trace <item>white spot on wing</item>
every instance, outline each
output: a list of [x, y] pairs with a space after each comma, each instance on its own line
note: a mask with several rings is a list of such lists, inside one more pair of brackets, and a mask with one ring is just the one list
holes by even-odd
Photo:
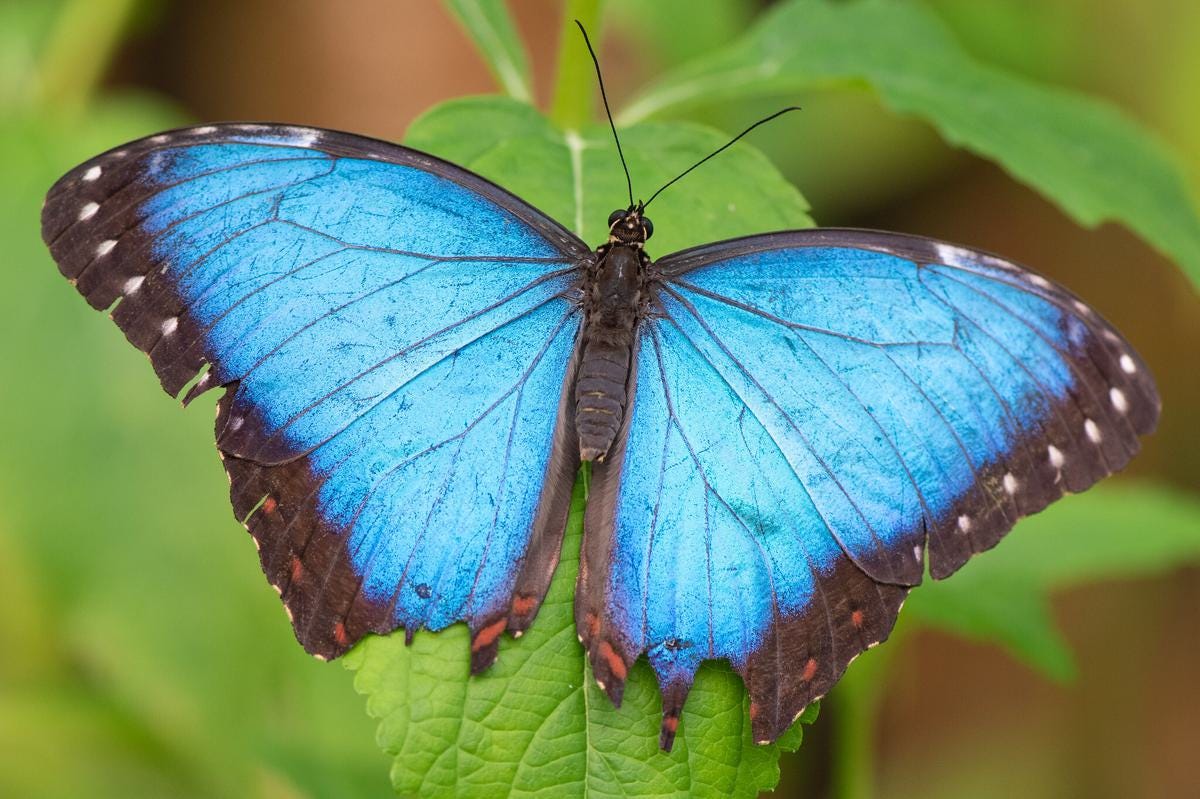
[[116, 245], [116, 240], [110, 239], [101, 242], [96, 249], [96, 256], [102, 256], [107, 255]]
[[154, 144], [161, 144], [169, 141], [170, 137], [166, 134], [160, 134], [150, 138], [149, 141]]
[[1102, 437], [1100, 429], [1092, 419], [1089, 418], [1084, 421], [1084, 429], [1088, 439], [1094, 443], [1100, 443]]
[[99, 166], [92, 166], [83, 174], [82, 179], [88, 182], [94, 182], [102, 175], [102, 168]]
[[1028, 277], [1030, 282], [1042, 288], [1050, 288], [1051, 284], [1049, 281], [1040, 275], [1031, 273]]
[[94, 202], [89, 202], [81, 207], [78, 217], [79, 221], [84, 221], [94, 216], [99, 209], [99, 205]]
[[314, 146], [320, 137], [320, 131], [313, 129], [298, 128], [293, 130], [292, 135], [287, 138], [288, 143], [301, 147], [310, 148]]
[[205, 135], [210, 134], [216, 132], [217, 128], [214, 126], [201, 126], [203, 127], [198, 127], [192, 130], [192, 133], [196, 135]]
[[1087, 315], [1092, 313], [1091, 308], [1079, 300], [1075, 300], [1073, 303], [1074, 306], [1079, 313]]
[[244, 422], [244, 418], [240, 416], [231, 418], [229, 425], [230, 432], [235, 432], [243, 426]]
[[1122, 370], [1128, 374], [1132, 374], [1136, 372], [1137, 368], [1135, 363], [1131, 357], [1127, 354], [1123, 354], [1120, 358], [1119, 363]]
[[1061, 469], [1065, 462], [1064, 454], [1054, 445], [1049, 445], [1047, 451], [1050, 462], [1056, 469]]
[[1016, 493], [1018, 486], [1018, 482], [1014, 475], [1010, 473], [1006, 473], [1003, 478], [1003, 485], [1005, 490], [1009, 495], [1013, 495]]
[[1128, 409], [1128, 402], [1123, 392], [1119, 389], [1114, 387], [1110, 389], [1110, 400], [1112, 404], [1120, 413], [1124, 414]]
[[123, 287], [123, 293], [126, 295], [131, 295], [137, 292], [144, 281], [145, 277], [140, 275], [131, 278], [126, 281]]
[[178, 321], [177, 317], [171, 317], [164, 321], [161, 326], [162, 333], [165, 337], [170, 335], [178, 328]]
[[1012, 264], [999, 257], [985, 253], [975, 253], [973, 256], [986, 265], [999, 269], [1011, 272], [1016, 271], [1020, 271]]
[[971, 521], [970, 517], [964, 514], [959, 516], [957, 520], [957, 525], [959, 530], [964, 533], [970, 532], [971, 526]]
[[938, 259], [941, 263], [952, 266], [970, 266], [975, 260], [975, 254], [966, 249], [949, 244], [939, 242], [934, 244]]
[[917, 562], [921, 562], [922, 558], [922, 548], [919, 544], [913, 547], [913, 553], [914, 557]]

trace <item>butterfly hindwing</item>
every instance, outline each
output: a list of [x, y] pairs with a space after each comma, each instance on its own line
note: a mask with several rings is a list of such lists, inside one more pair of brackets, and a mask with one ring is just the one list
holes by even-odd
[[218, 407], [217, 440], [229, 476], [234, 507], [258, 543], [264, 571], [282, 596], [303, 645], [317, 655], [336, 656], [367, 631], [438, 629], [463, 619], [473, 628], [473, 666], [486, 667], [501, 631], [530, 621], [555, 566], [578, 456], [569, 419], [558, 415], [579, 325], [577, 306], [568, 298], [589, 251], [577, 238], [527, 205], [467, 171], [399, 146], [328, 131], [268, 125], [216, 125], [177, 131], [134, 142], [77, 167], [50, 190], [43, 216], [43, 234], [62, 271], [95, 308], [108, 308], [131, 342], [148, 353], [166, 391], [190, 399], [212, 387], [227, 387]]
[[1156, 423], [1159, 398], [1138, 355], [1096, 313], [1058, 286], [999, 258], [924, 239], [859, 231], [817, 230], [733, 240], [668, 256], [655, 264], [655, 308], [641, 329], [627, 442], [594, 474], [587, 535], [612, 544], [588, 543], [576, 609], [597, 676], [618, 700], [626, 668], [644, 651], [664, 691], [664, 744], [669, 744], [695, 670], [703, 659], [728, 659], [747, 681], [755, 739], [777, 738], [808, 703], [826, 693], [855, 655], [888, 635], [907, 589], [920, 582], [925, 566], [939, 579], [1000, 539], [1021, 516], [1038, 511], [1066, 491], [1080, 491], [1125, 464]]

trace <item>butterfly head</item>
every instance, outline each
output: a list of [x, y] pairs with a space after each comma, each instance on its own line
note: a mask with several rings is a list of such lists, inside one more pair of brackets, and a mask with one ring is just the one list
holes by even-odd
[[650, 219], [643, 215], [644, 205], [639, 203], [626, 209], [616, 209], [609, 216], [610, 237], [609, 244], [623, 244], [640, 248], [653, 234], [653, 225]]

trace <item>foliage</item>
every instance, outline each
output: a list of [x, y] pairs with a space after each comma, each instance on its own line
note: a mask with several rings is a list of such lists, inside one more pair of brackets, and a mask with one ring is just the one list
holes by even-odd
[[904, 610], [917, 622], [975, 639], [994, 642], [1049, 676], [1061, 680], [1073, 677], [1075, 669], [1069, 649], [1051, 622], [1048, 600], [1052, 592], [1074, 584], [1135, 577], [1171, 568], [1175, 564], [1200, 561], [1200, 501], [1195, 497], [1155, 486], [1134, 484], [1099, 487], [1082, 496], [1066, 498], [1042, 513], [1023, 521], [996, 550], [976, 559], [950, 580], [932, 583], [914, 591]]
[[0, 616], [0, 752], [0, 796], [282, 796], [295, 791], [296, 779], [312, 794], [372, 793], [386, 785], [379, 756], [367, 748], [371, 732], [337, 668], [317, 663], [300, 652], [273, 592], [265, 591], [252, 544], [228, 513], [227, 482], [212, 447], [212, 407], [187, 414], [161, 392], [144, 356], [129, 347], [104, 316], [89, 310], [58, 274], [40, 239], [39, 211], [45, 190], [67, 167], [123, 141], [180, 124], [178, 111], [143, 97], [111, 98], [89, 109], [86, 126], [71, 116], [43, 118], [20, 114], [0, 122], [0, 168], [7, 180], [0, 204], [0, 234], [6, 246], [6, 288], [0, 296], [0, 315], [10, 327], [0, 341], [0, 359], [8, 377], [0, 382], [0, 509]]
[[[0, 230], [10, 267], [0, 309], [8, 333], [0, 339], [0, 438], [0, 639], [11, 654], [0, 665], [0, 795], [323, 796], [374, 795], [384, 788], [382, 759], [340, 670], [308, 660], [294, 642], [274, 595], [262, 582], [249, 540], [229, 516], [206, 409], [183, 413], [160, 393], [144, 359], [64, 285], [37, 238], [41, 194], [62, 171], [95, 152], [182, 121], [179, 111], [148, 97], [93, 95], [133, 5], [129, 0], [0, 5]], [[1198, 224], [1171, 158], [1149, 135], [1103, 104], [1014, 76], [966, 55], [925, 7], [915, 2], [785, 2], [741, 36], [713, 21], [747, 19], [754, 3], [721, 0], [719, 14], [691, 21], [672, 0], [621, 26], [673, 32], [668, 59], [688, 61], [637, 95], [622, 116], [631, 122], [745, 94], [787, 94], [817, 86], [870, 86], [891, 109], [929, 121], [951, 142], [993, 159], [1089, 224], [1112, 218], [1129, 225], [1198, 277]], [[391, 764], [394, 787], [417, 795], [493, 795], [511, 783], [521, 792], [556, 795], [579, 787], [603, 796], [748, 795], [775, 784], [779, 752], [800, 745], [799, 727], [774, 747], [747, 744], [743, 690], [730, 670], [709, 663], [688, 703], [676, 752], [663, 756], [654, 745], [659, 699], [644, 663], [634, 670], [622, 710], [615, 711], [590, 680], [571, 627], [569, 610], [579, 538], [578, 503], [549, 601], [523, 640], [503, 642], [499, 664], [484, 677], [467, 679], [465, 630], [419, 635], [410, 649], [395, 637], [370, 639], [347, 657]], [[1075, 666], [1048, 612], [1050, 592], [1080, 582], [1161, 571], [1200, 558], [1200, 511], [1195, 498], [1148, 485], [1129, 485], [1071, 498], [1021, 525], [997, 550], [973, 561], [951, 580], [916, 589], [901, 618], [908, 631], [925, 625], [992, 642], [1054, 677], [1067, 678]], [[408, 141], [491, 176], [593, 241], [609, 211], [628, 201], [607, 130], [593, 122], [592, 68], [567, 20], [551, 122], [520, 101], [532, 95], [527, 57], [503, 4], [494, 0], [446, 0], [480, 48], [509, 97], [452, 101], [428, 112], [409, 132]], [[753, 147], [739, 145], [655, 202], [655, 254], [736, 234], [812, 224], [804, 200]], [[639, 121], [621, 129], [637, 191], [646, 194], [722, 141], [721, 134], [693, 123]], [[869, 773], [869, 727], [893, 643], [858, 662], [837, 692], [860, 711], [838, 733], [841, 772]], [[571, 0], [568, 12], [600, 33], [598, 1]], [[700, 49], [683, 40], [691, 27], [706, 44]]]
[[447, 0], [446, 6], [456, 16], [480, 49], [486, 56], [485, 60], [497, 81], [509, 97], [524, 102], [532, 102], [532, 92], [528, 56], [502, 3], [497, 0]]
[[1065, 89], [1040, 85], [973, 59], [951, 36], [936, 16], [920, 4], [881, 0], [832, 3], [827, 0], [791, 0], [774, 8], [733, 44], [681, 66], [644, 89], [619, 115], [630, 123], [675, 109], [755, 94], [779, 95], [816, 87], [862, 83], [874, 89], [892, 110], [926, 119], [949, 142], [999, 163], [1019, 180], [1039, 190], [1082, 224], [1094, 226], [1110, 219], [1123, 222], [1178, 262], [1196, 285], [1200, 285], [1200, 222], [1178, 162], [1157, 140], [1110, 105]]

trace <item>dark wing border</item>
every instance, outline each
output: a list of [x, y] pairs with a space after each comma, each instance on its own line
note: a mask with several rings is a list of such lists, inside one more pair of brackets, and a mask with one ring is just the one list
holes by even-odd
[[[292, 136], [316, 135], [310, 145], [281, 142], [276, 146], [315, 150], [337, 158], [357, 158], [415, 167], [450, 180], [495, 202], [528, 224], [552, 243], [567, 257], [586, 257], [592, 249], [569, 229], [506, 189], [472, 171], [444, 159], [397, 143], [338, 130], [298, 124], [242, 121], [238, 122], [217, 122], [171, 129], [113, 147], [73, 168], [56, 181], [47, 194], [43, 217], [43, 237], [49, 245], [53, 239], [48, 234], [53, 228], [58, 234], [75, 222], [75, 218], [55, 201], [68, 192], [92, 186], [94, 181], [83, 180], [91, 169], [117, 159], [128, 161], [152, 151], [185, 145], [235, 143], [246, 137], [269, 135]], [[80, 199], [92, 199], [85, 192]]]

